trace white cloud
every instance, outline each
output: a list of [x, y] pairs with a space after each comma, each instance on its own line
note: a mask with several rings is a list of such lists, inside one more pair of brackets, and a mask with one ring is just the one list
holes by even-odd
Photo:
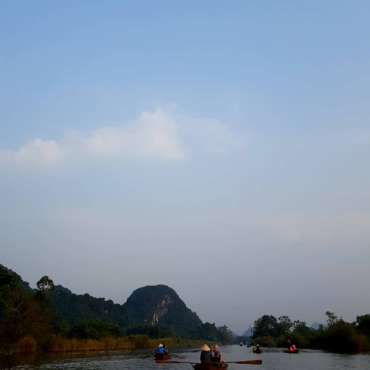
[[0, 163], [11, 163], [15, 165], [20, 165], [26, 163], [33, 165], [52, 165], [62, 161], [64, 156], [63, 149], [59, 143], [55, 141], [51, 140], [34, 139], [15, 151], [7, 150], [0, 151]]
[[131, 124], [125, 127], [105, 127], [99, 128], [88, 134], [86, 138], [81, 138], [80, 143], [85, 153], [91, 155], [101, 157], [119, 157], [128, 158], [136, 157], [141, 158], [174, 159], [180, 159], [184, 157], [184, 151], [176, 122], [172, 117], [161, 110], [151, 112], [145, 112], [140, 115], [138, 119]]
[[53, 140], [33, 139], [21, 147], [15, 150], [0, 150], [0, 163], [14, 166], [39, 167], [52, 166], [63, 163], [69, 163], [77, 160], [116, 159], [180, 160], [193, 155], [194, 152], [207, 153], [223, 153], [233, 142], [233, 135], [228, 126], [219, 121], [206, 119], [195, 119], [177, 115], [161, 109], [141, 113], [138, 118], [128, 124], [101, 127], [86, 133], [76, 132], [59, 140]]

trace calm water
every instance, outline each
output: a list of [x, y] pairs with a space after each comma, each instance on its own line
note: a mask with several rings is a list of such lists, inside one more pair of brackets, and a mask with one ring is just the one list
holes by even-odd
[[[298, 354], [286, 354], [276, 350], [267, 350], [263, 353], [259, 355], [252, 354], [250, 348], [237, 346], [227, 346], [222, 348], [222, 353], [225, 361], [232, 361], [261, 358], [263, 361], [263, 365], [254, 366], [248, 365], [230, 365], [228, 369], [233, 370], [251, 369], [260, 370], [328, 370], [370, 370], [370, 355], [341, 355], [325, 353], [317, 351], [305, 351]], [[166, 370], [192, 370], [191, 365], [185, 364], [156, 364], [148, 353], [138, 353], [134, 354], [123, 354], [99, 355], [92, 357], [77, 357], [70, 359], [49, 360], [39, 365], [28, 365], [18, 366], [17, 370], [25, 369], [32, 370], [57, 370], [61, 369], [76, 370]], [[185, 361], [197, 361], [199, 357], [199, 352], [185, 351], [173, 353], [173, 359]]]

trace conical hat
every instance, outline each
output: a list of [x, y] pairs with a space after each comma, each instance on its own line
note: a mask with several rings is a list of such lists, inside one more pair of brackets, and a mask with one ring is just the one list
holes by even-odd
[[206, 344], [204, 344], [201, 348], [202, 351], [209, 352], [210, 351], [210, 347]]

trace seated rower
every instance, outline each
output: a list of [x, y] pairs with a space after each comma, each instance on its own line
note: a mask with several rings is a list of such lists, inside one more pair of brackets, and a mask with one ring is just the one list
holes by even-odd
[[165, 344], [163, 342], [163, 349], [165, 354], [168, 354], [168, 350]]
[[211, 356], [211, 352], [210, 347], [206, 344], [204, 344], [201, 348], [200, 360], [201, 364], [202, 365], [206, 365], [211, 364], [212, 360]]
[[253, 352], [256, 353], [261, 353], [260, 345], [258, 344], [256, 344], [254, 348], [253, 346]]
[[155, 350], [155, 354], [158, 355], [162, 355], [166, 354], [166, 350], [163, 345], [164, 344], [159, 344], [157, 348]]
[[217, 344], [212, 347], [211, 357], [211, 361], [213, 362], [217, 362], [218, 363], [222, 362], [221, 359], [221, 355], [220, 350], [218, 345]]

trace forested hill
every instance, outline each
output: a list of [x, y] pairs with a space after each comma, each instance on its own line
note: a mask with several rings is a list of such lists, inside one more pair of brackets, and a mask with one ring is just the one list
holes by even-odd
[[4, 266], [0, 264], [0, 289], [3, 287], [19, 287], [24, 289], [25, 290], [31, 290], [28, 283], [24, 281], [23, 280], [18, 274]]
[[[124, 304], [118, 304], [103, 298], [96, 298], [88, 294], [78, 295], [63, 286], [55, 285], [47, 276], [39, 280], [37, 289], [33, 290], [22, 279], [18, 274], [0, 265], [0, 290], [5, 291], [0, 298], [0, 310], [9, 309], [9, 315], [13, 312], [11, 308], [16, 298], [11, 287], [16, 286], [19, 291], [27, 292], [27, 301], [30, 306], [44, 311], [43, 320], [48, 320], [50, 328], [56, 334], [68, 337], [89, 338], [99, 338], [105, 336], [116, 336], [136, 334], [145, 334], [151, 337], [175, 336], [184, 338], [213, 340], [221, 342], [232, 341], [232, 333], [225, 327], [217, 328], [215, 324], [203, 323], [196, 314], [189, 309], [173, 289], [165, 285], [145, 286], [134, 291]], [[0, 328], [6, 321], [6, 311], [4, 315], [0, 316]], [[22, 320], [27, 323], [27, 316]]]
[[201, 338], [205, 336], [214, 337], [218, 335], [218, 330], [213, 324], [203, 324], [197, 315], [189, 309], [173, 289], [165, 285], [155, 285], [142, 287], [134, 291], [123, 305], [117, 304], [103, 298], [96, 298], [87, 294], [77, 295], [62, 286], [56, 286], [52, 293], [52, 302], [61, 327], [78, 327], [79, 331], [84, 330], [81, 325], [98, 321], [108, 324], [121, 334], [147, 334], [151, 336], [175, 336], [191, 338]]
[[123, 332], [128, 326], [127, 316], [125, 307], [110, 300], [106, 300], [103, 298], [96, 298], [88, 294], [78, 295], [73, 293], [68, 289], [58, 285], [53, 290], [51, 295], [52, 299], [51, 299], [58, 321], [66, 326], [74, 326], [89, 322], [100, 321], [110, 325], [116, 326], [119, 332]]
[[202, 323], [197, 314], [191, 311], [180, 298], [176, 292], [170, 287], [163, 285], [157, 285], [155, 286], [148, 286], [140, 288], [134, 291], [127, 301], [124, 306], [127, 312], [129, 323], [134, 326], [158, 326], [166, 328], [180, 336], [188, 336], [192, 337], [196, 336], [202, 325]]

